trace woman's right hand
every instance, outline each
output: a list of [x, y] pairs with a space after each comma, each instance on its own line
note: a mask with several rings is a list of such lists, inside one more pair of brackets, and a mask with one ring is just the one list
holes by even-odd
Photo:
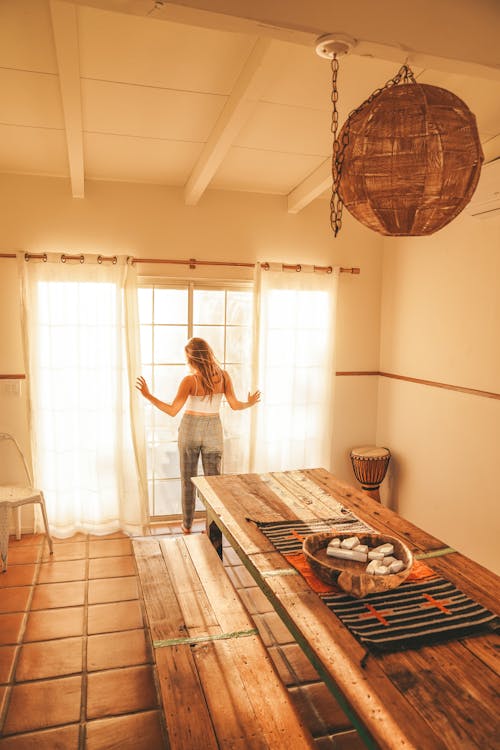
[[136, 381], [136, 387], [144, 397], [149, 398], [151, 395], [147, 384], [144, 378], [145, 377], [139, 376]]

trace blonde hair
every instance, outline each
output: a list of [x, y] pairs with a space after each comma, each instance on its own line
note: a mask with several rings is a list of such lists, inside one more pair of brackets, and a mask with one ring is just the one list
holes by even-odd
[[187, 343], [185, 348], [188, 364], [194, 368], [200, 375], [202, 387], [206, 394], [211, 397], [215, 392], [216, 383], [222, 381], [224, 391], [225, 385], [223, 372], [210, 346], [204, 339], [193, 337]]

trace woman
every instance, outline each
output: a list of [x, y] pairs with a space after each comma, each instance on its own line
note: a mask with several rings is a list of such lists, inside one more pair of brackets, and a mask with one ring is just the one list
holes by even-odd
[[191, 338], [185, 348], [186, 358], [192, 373], [183, 378], [179, 386], [176, 396], [171, 404], [165, 403], [151, 394], [143, 377], [138, 377], [136, 386], [143, 396], [155, 406], [173, 418], [186, 403], [186, 408], [180, 424], [178, 441], [180, 464], [182, 493], [183, 533], [190, 534], [195, 508], [195, 488], [190, 478], [197, 475], [198, 460], [201, 452], [204, 475], [220, 475], [223, 447], [223, 437], [219, 411], [223, 394], [233, 410], [241, 410], [254, 406], [260, 399], [260, 392], [248, 393], [248, 400], [244, 402], [237, 400], [229, 374], [220, 367], [209, 344], [201, 338]]

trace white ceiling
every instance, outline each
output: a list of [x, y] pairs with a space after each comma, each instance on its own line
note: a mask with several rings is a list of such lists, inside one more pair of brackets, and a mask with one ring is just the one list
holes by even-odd
[[[69, 3], [53, 0], [0, 0], [0, 172], [70, 177], [73, 196], [84, 196], [84, 181], [91, 179], [151, 183], [185, 188], [186, 203], [197, 203], [207, 188], [288, 195], [289, 210], [297, 211], [328, 188], [331, 147], [331, 64], [315, 54], [312, 31], [286, 25], [270, 27], [248, 18], [238, 25], [226, 15], [209, 13], [210, 1], [164, 3], [152, 0], [109, 0]], [[419, 81], [446, 87], [462, 98], [475, 114], [487, 161], [500, 156], [500, 63], [464, 54], [462, 60], [441, 58], [421, 44], [421, 53], [408, 58]], [[339, 61], [340, 120], [395, 73], [408, 54], [390, 36], [382, 44], [379, 30], [377, 42], [365, 42]], [[498, 13], [500, 32], [500, 2], [495, 1]]]

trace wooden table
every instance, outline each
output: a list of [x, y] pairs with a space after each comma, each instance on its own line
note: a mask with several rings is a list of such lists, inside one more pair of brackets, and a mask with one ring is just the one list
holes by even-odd
[[373, 500], [366, 494], [342, 482], [323, 468], [296, 472], [278, 472], [264, 475], [250, 474], [197, 478], [193, 480], [205, 505], [213, 544], [220, 532], [227, 538], [355, 726], [368, 747], [425, 750], [463, 750], [470, 748], [489, 750], [500, 748], [499, 661], [497, 654], [500, 638], [492, 633], [414, 650], [365, 657], [365, 649], [286, 561], [254, 523], [247, 520], [270, 521], [329, 518], [337, 501], [379, 531], [398, 537], [433, 569], [482, 605], [497, 613], [499, 609], [500, 578]]

